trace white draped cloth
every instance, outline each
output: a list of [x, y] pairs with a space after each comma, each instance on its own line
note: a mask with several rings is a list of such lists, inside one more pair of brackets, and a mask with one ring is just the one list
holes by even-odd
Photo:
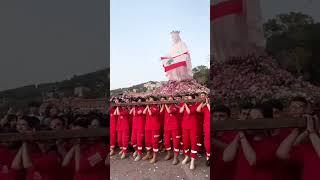
[[168, 59], [161, 60], [163, 61], [163, 66], [167, 68], [169, 67], [168, 63], [165, 61], [171, 59], [172, 61], [170, 64], [170, 70], [166, 69], [165, 68], [166, 73], [166, 77], [170, 80], [175, 81], [179, 81], [187, 79], [192, 79], [193, 75], [192, 71], [192, 67], [190, 55], [189, 51], [186, 44], [181, 39], [179, 35], [179, 33], [171, 33], [172, 35], [173, 43], [169, 51], [169, 54], [166, 56]]

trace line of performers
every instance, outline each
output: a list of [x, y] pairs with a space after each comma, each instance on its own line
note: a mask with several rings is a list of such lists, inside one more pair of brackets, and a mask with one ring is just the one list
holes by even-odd
[[[183, 150], [185, 157], [181, 164], [186, 164], [190, 162], [190, 169], [195, 169], [195, 160], [200, 149], [205, 147], [207, 159], [206, 164], [210, 166], [210, 102], [205, 92], [198, 94], [190, 94], [183, 96], [160, 97], [160, 101], [165, 103], [158, 105], [116, 106], [110, 107], [110, 156], [115, 154], [116, 143], [120, 148], [121, 159], [127, 158], [128, 152], [128, 147], [130, 143], [134, 149], [134, 161], [146, 160], [150, 160], [150, 163], [155, 163], [158, 159], [157, 157], [162, 144], [163, 144], [167, 153], [164, 160], [169, 160], [173, 158], [172, 164], [175, 165], [179, 163], [179, 156], [180, 150]], [[157, 97], [151, 96], [147, 98], [133, 98], [124, 100], [117, 98], [111, 100], [116, 104], [126, 102], [149, 102], [158, 101]], [[201, 99], [201, 102], [189, 103], [185, 103], [182, 99], [186, 100]], [[165, 104], [166, 99], [170, 101], [175, 100], [182, 102], [175, 104]]]

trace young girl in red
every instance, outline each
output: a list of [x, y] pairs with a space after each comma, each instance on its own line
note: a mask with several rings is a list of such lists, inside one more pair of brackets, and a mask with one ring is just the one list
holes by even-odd
[[319, 130], [315, 123], [319, 121], [318, 116], [309, 114], [303, 114], [307, 113], [308, 103], [305, 99], [297, 98], [291, 101], [289, 108], [290, 115], [294, 117], [302, 117], [306, 119], [307, 125], [306, 130], [299, 134], [299, 129], [293, 129], [291, 133], [282, 141], [277, 151], [277, 156], [281, 159], [289, 160], [296, 163], [301, 168], [300, 177], [301, 180], [307, 180], [320, 179], [320, 174], [318, 171], [320, 164], [320, 145]]
[[[116, 112], [117, 107], [111, 107], [110, 110], [110, 156], [114, 155], [114, 150], [116, 145], [117, 131], [116, 132], [117, 126], [117, 115], [115, 115], [115, 110]], [[116, 104], [120, 102], [118, 101], [120, 100], [116, 99], [114, 101]]]
[[17, 152], [17, 148], [13, 148], [9, 147], [15, 144], [10, 143], [2, 143], [0, 146], [0, 179], [3, 180], [19, 180], [24, 179], [25, 174], [22, 168], [17, 169], [13, 169], [11, 166]]
[[[213, 164], [215, 168], [211, 175], [212, 179], [217, 180], [223, 179], [224, 180], [233, 180], [236, 164], [234, 159], [232, 159], [236, 154], [230, 156], [229, 155], [227, 160], [224, 158], [225, 154], [231, 154], [233, 153], [228, 150], [225, 149], [229, 146], [234, 146], [234, 143], [231, 143], [236, 140], [234, 140], [237, 135], [237, 132], [230, 131], [226, 132], [217, 132], [215, 135], [215, 140], [219, 141], [220, 145], [218, 144], [217, 143], [213, 145]], [[230, 114], [231, 114], [230, 110], [228, 107], [224, 106], [215, 105], [213, 109], [213, 113], [212, 120], [215, 121], [226, 121], [230, 118]], [[237, 149], [237, 145], [236, 143], [236, 147]]]
[[[197, 153], [198, 148], [199, 132], [200, 124], [198, 120], [198, 116], [196, 110], [199, 105], [198, 103], [184, 103], [180, 110], [180, 113], [184, 113], [184, 114], [182, 122], [182, 131], [183, 131], [182, 135], [183, 143], [185, 158], [182, 162], [182, 164], [187, 164], [190, 159], [190, 149], [191, 151], [191, 158], [190, 169], [194, 169], [195, 168], [195, 164], [194, 163]], [[191, 100], [195, 98], [195, 95], [189, 95], [187, 100]]]
[[[143, 112], [145, 108], [142, 106], [136, 106], [132, 108], [131, 112], [133, 115], [133, 120], [132, 131], [131, 142], [136, 151], [135, 150], [134, 157], [134, 161], [138, 161], [141, 160], [142, 153], [144, 140], [145, 126], [145, 116], [143, 113]], [[144, 102], [146, 101], [142, 98], [140, 96], [137, 100], [137, 102]]]
[[129, 141], [130, 132], [129, 111], [127, 107], [118, 107], [115, 112], [115, 116], [116, 114], [118, 116], [117, 123], [117, 127], [118, 143], [119, 145], [121, 150], [120, 155], [121, 153], [121, 159], [125, 159], [127, 154], [127, 150]]
[[34, 149], [29, 145], [27, 143], [23, 143], [22, 148], [22, 163], [24, 168], [27, 169], [27, 174], [26, 179], [29, 180], [35, 180], [39, 179], [44, 180], [55, 180], [60, 178], [61, 166], [60, 167], [61, 161], [61, 159], [59, 155], [56, 150], [52, 149], [54, 146], [54, 141], [53, 144], [48, 144], [48, 142], [39, 142], [37, 143], [38, 147]]
[[[105, 145], [100, 139], [92, 138], [84, 141], [80, 143], [80, 140], [77, 141], [67, 154], [62, 162], [62, 166], [67, 166], [71, 163], [75, 163], [75, 173], [74, 180], [103, 180], [107, 179], [107, 172], [105, 160], [107, 151], [106, 150]], [[79, 123], [75, 122], [75, 129], [80, 129], [86, 127], [83, 123]]]
[[[180, 148], [181, 130], [181, 124], [180, 124], [178, 115], [179, 113], [179, 108], [180, 107], [175, 104], [168, 105], [166, 103], [164, 106], [165, 117], [164, 122], [164, 142], [167, 153], [167, 155], [164, 160], [167, 160], [171, 159], [172, 155], [172, 149], [174, 152], [174, 159], [172, 163], [174, 165], [178, 164], [179, 162], [178, 157]], [[168, 99], [169, 101], [173, 101], [173, 97], [169, 97]], [[171, 140], [172, 138], [173, 146], [173, 150], [171, 144]]]
[[210, 105], [209, 100], [210, 99], [206, 98], [206, 101], [200, 104], [197, 108], [197, 112], [202, 113], [204, 118], [203, 128], [204, 136], [204, 144], [205, 146], [207, 159], [206, 164], [208, 166], [210, 166], [210, 155], [211, 150], [210, 145], [210, 125]]
[[[151, 163], [155, 163], [157, 160], [157, 154], [159, 150], [158, 147], [159, 147], [160, 129], [159, 110], [160, 112], [158, 105], [147, 105], [142, 114], [146, 114], [145, 134], [145, 142], [146, 146], [147, 154], [143, 159], [143, 160], [147, 160], [151, 158], [151, 149], [153, 146], [153, 157], [150, 162]], [[149, 99], [149, 103], [157, 100], [156, 98], [151, 96]]]

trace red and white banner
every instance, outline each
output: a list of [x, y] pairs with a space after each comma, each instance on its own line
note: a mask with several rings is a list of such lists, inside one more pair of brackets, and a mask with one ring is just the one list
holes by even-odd
[[184, 52], [184, 53], [178, 55], [171, 58], [169, 57], [161, 57], [161, 58], [165, 72], [175, 69], [182, 66], [187, 66], [187, 59], [189, 54], [188, 52]]
[[242, 0], [229, 0], [227, 1], [223, 1], [213, 5], [211, 5], [210, 10], [210, 19], [213, 20], [229, 15], [235, 14], [239, 14], [243, 12], [243, 4]]

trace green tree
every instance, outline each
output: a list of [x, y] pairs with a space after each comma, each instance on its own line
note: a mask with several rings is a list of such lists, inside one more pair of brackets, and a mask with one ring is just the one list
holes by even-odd
[[194, 68], [193, 69], [193, 78], [198, 82], [203, 85], [208, 86], [209, 78], [209, 73], [210, 75], [209, 68], [207, 66], [201, 65], [202, 66], [198, 66]]
[[320, 63], [318, 63], [319, 56], [314, 55], [319, 52], [319, 47], [315, 48], [315, 46], [319, 46], [320, 42], [318, 36], [319, 38], [319, 23], [315, 23], [312, 17], [301, 13], [296, 13], [292, 12], [287, 14], [281, 14], [267, 21], [264, 25], [264, 30], [265, 36], [267, 40], [267, 46], [266, 48], [267, 52], [273, 55], [281, 66], [292, 73], [297, 76], [302, 76], [306, 79], [311, 81], [314, 83], [319, 83], [320, 81], [319, 75]]

